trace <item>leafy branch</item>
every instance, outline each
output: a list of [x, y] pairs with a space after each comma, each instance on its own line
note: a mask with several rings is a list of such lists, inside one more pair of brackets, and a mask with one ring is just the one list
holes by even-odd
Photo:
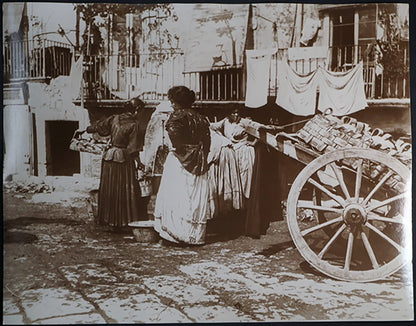
[[398, 14], [382, 11], [379, 16], [379, 20], [385, 31], [385, 37], [381, 40], [376, 41], [381, 51], [382, 55], [380, 62], [383, 66], [386, 77], [397, 78], [401, 78], [409, 73], [409, 67], [405, 59], [401, 36], [401, 27], [397, 15]]

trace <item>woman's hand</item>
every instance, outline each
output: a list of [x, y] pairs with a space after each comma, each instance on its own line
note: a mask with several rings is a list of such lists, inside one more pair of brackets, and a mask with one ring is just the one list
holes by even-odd
[[135, 162], [136, 169], [143, 171], [145, 170], [145, 165], [142, 163], [141, 162], [139, 158], [135, 158], [134, 162], [135, 160]]

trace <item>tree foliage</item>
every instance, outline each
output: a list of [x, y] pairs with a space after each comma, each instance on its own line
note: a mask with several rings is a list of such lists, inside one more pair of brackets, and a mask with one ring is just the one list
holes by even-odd
[[[126, 50], [126, 37], [128, 33], [125, 23], [126, 14], [134, 14], [135, 19], [133, 27], [131, 31], [135, 42], [135, 51], [139, 51], [137, 41], [145, 33], [149, 34], [157, 30], [159, 38], [149, 45], [149, 51], [161, 51], [160, 47], [164, 46], [172, 48], [177, 41], [177, 36], [172, 34], [166, 29], [162, 28], [164, 21], [177, 18], [171, 5], [166, 3], [159, 4], [153, 3], [148, 4], [98, 3], [84, 3], [74, 5], [74, 9], [78, 11], [81, 19], [85, 21], [87, 27], [83, 35], [84, 44], [88, 37], [93, 43], [90, 44], [90, 54], [95, 54], [103, 49], [104, 39], [100, 32], [100, 28], [104, 27], [108, 30], [110, 27], [112, 37], [119, 42], [120, 51]], [[109, 25], [109, 17], [112, 17], [113, 23]], [[142, 29], [142, 23], [147, 25]], [[84, 52], [86, 47], [84, 46]]]
[[381, 62], [384, 69], [384, 73], [387, 78], [401, 78], [405, 76], [409, 73], [409, 68], [408, 61], [405, 59], [404, 44], [401, 37], [401, 27], [397, 15], [398, 14], [385, 11], [380, 11], [379, 20], [385, 31], [385, 38], [376, 41], [382, 53]]

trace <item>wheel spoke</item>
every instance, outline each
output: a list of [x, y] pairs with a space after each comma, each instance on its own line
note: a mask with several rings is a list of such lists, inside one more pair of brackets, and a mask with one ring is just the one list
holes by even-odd
[[377, 234], [388, 242], [394, 247], [401, 253], [404, 251], [404, 248], [398, 244], [386, 235], [371, 224], [367, 222], [365, 225], [366, 226]]
[[354, 198], [356, 203], [357, 202], [358, 204], [360, 190], [361, 186], [362, 178], [362, 166], [363, 160], [361, 159], [360, 158], [357, 162], [357, 170], [355, 188], [355, 193]]
[[341, 171], [337, 165], [333, 162], [330, 165], [335, 174], [337, 179], [344, 194], [347, 199], [349, 199], [351, 198], [349, 192], [345, 183], [344, 178]]
[[342, 209], [333, 207], [328, 207], [324, 206], [314, 205], [304, 201], [299, 201], [298, 206], [299, 208], [303, 208], [321, 211], [334, 212], [340, 214], [342, 213]]
[[385, 200], [377, 203], [372, 206], [371, 206], [366, 210], [371, 211], [372, 211], [376, 209], [389, 204], [397, 200], [403, 199], [407, 196], [409, 196], [409, 194], [407, 193], [403, 193], [401, 194], [400, 194]]
[[379, 268], [379, 265], [375, 256], [374, 252], [366, 235], [364, 232], [361, 232], [361, 236], [363, 241], [363, 243], [371, 261], [373, 268], [375, 269]]
[[344, 266], [344, 270], [349, 271], [352, 254], [353, 244], [354, 240], [354, 236], [352, 232], [349, 233], [347, 248], [345, 262]]
[[342, 206], [345, 207], [345, 201], [341, 198], [337, 196], [332, 193], [327, 189], [323, 186], [311, 178], [309, 178], [308, 181], [310, 183], [322, 191], [326, 194], [333, 199]]
[[367, 196], [362, 203], [362, 205], [368, 204], [367, 203], [379, 189], [385, 182], [393, 173], [392, 171], [389, 171], [379, 182]]
[[333, 219], [332, 219], [321, 224], [319, 224], [313, 227], [301, 231], [302, 236], [304, 236], [310, 233], [318, 230], [333, 224], [335, 223], [342, 222], [342, 218], [340, 215], [340, 217]]
[[344, 230], [346, 227], [345, 223], [344, 225], [343, 223], [342, 225], [338, 230], [332, 237], [321, 251], [319, 252], [318, 257], [322, 259], [323, 256], [329, 248], [337, 238]]
[[367, 214], [368, 220], [374, 220], [381, 221], [389, 223], [405, 224], [405, 220], [403, 216], [399, 214], [399, 215], [396, 216], [391, 218], [387, 217], [381, 216], [373, 212], [370, 212]]

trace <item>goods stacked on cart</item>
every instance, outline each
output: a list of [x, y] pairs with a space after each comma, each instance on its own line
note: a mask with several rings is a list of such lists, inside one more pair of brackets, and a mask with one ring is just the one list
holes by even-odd
[[[372, 148], [384, 152], [397, 159], [410, 169], [412, 164], [412, 145], [403, 138], [393, 139], [391, 134], [385, 133], [379, 128], [373, 129], [367, 124], [347, 116], [341, 117], [337, 117], [330, 115], [320, 115], [315, 116], [304, 125], [295, 135], [315, 151], [322, 154], [333, 151], [337, 149], [352, 148]], [[386, 171], [384, 165], [372, 165], [370, 166], [363, 166], [363, 172], [372, 179], [378, 179]], [[399, 183], [394, 177], [389, 179], [386, 183], [397, 190], [401, 190], [405, 185]], [[351, 160], [344, 159], [343, 163], [353, 167], [355, 163]]]

